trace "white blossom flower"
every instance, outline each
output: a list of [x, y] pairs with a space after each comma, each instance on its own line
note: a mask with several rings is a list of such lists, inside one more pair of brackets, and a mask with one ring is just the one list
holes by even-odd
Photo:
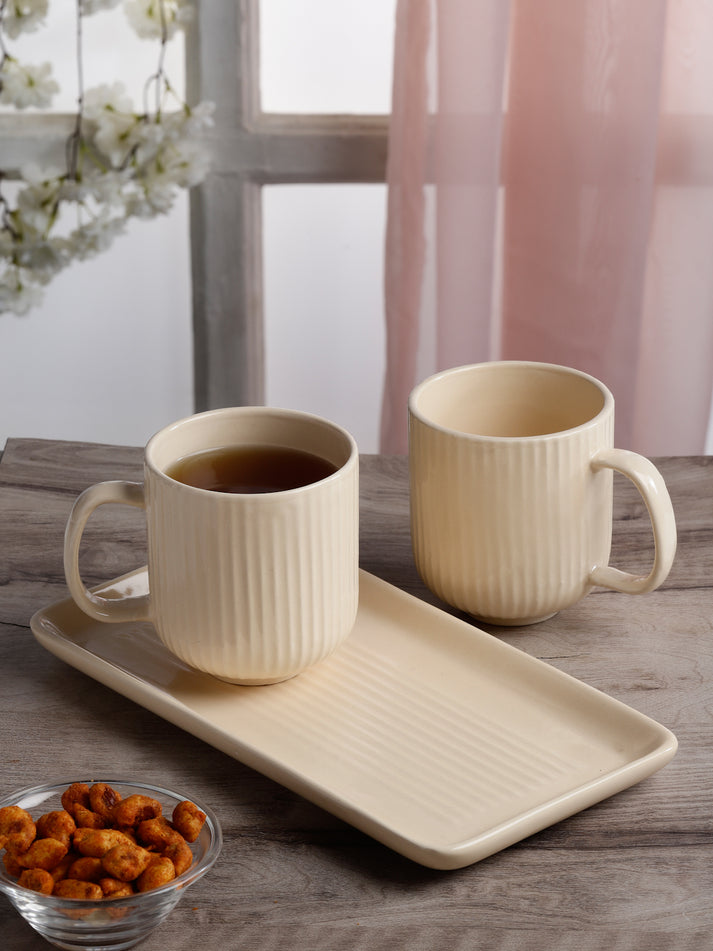
[[34, 279], [44, 285], [70, 262], [71, 254], [66, 239], [60, 238], [50, 238], [39, 235], [31, 234], [16, 249], [16, 261], [18, 265], [33, 275]]
[[125, 12], [130, 24], [139, 37], [147, 39], [161, 39], [165, 30], [168, 39], [174, 36], [177, 30], [185, 27], [192, 19], [193, 11], [190, 5], [184, 0], [126, 0], [124, 7]]
[[162, 124], [165, 128], [166, 134], [173, 138], [196, 138], [213, 126], [213, 114], [215, 110], [215, 103], [205, 101], [192, 108], [186, 107], [180, 111], [164, 114], [162, 118]]
[[32, 32], [42, 25], [48, 11], [48, 0], [13, 0], [6, 6], [2, 23], [2, 30], [8, 37], [15, 39], [23, 32]]
[[157, 212], [148, 199], [145, 190], [143, 188], [129, 190], [124, 194], [125, 204], [125, 211], [127, 218], [134, 217], [141, 219], [150, 219], [156, 216]]
[[31, 273], [25, 273], [23, 269], [16, 267], [10, 267], [0, 274], [0, 312], [9, 311], [19, 316], [25, 315], [28, 311], [39, 304], [42, 298], [42, 292], [34, 285]]
[[131, 172], [128, 168], [123, 170], [110, 170], [103, 172], [93, 170], [83, 178], [82, 184], [86, 197], [90, 197], [101, 206], [110, 207], [122, 207], [125, 203], [125, 189], [131, 180]]
[[125, 161], [137, 143], [141, 121], [134, 115], [130, 113], [106, 113], [97, 124], [96, 130], [92, 138], [93, 143], [104, 155], [108, 157], [113, 167], [120, 167]]
[[62, 170], [54, 166], [43, 167], [33, 163], [29, 163], [21, 168], [21, 176], [23, 181], [31, 185], [40, 185], [61, 178], [63, 174]]
[[160, 159], [160, 176], [163, 181], [172, 183], [183, 188], [189, 188], [201, 182], [205, 177], [209, 168], [210, 160], [206, 151], [200, 144], [190, 141], [174, 142], [161, 152]]
[[91, 195], [91, 191], [87, 182], [83, 180], [76, 180], [65, 176], [62, 179], [58, 191], [58, 198], [60, 202], [82, 204]]
[[87, 91], [84, 98], [84, 108], [83, 113], [86, 119], [95, 123], [95, 128], [87, 137], [101, 153], [108, 157], [113, 166], [120, 166], [126, 159], [139, 140], [139, 127], [143, 119], [132, 111], [132, 105], [123, 83], [117, 82], [111, 85], [105, 84]]
[[68, 239], [68, 244], [78, 260], [84, 260], [108, 249], [116, 236], [120, 235], [125, 230], [126, 222], [124, 217], [113, 217], [105, 210], [72, 232]]
[[208, 101], [204, 101], [191, 108], [187, 108], [184, 123], [184, 129], [187, 134], [193, 137], [198, 136], [214, 125], [213, 115], [215, 111], [215, 103]]
[[147, 175], [143, 182], [144, 201], [135, 205], [133, 212], [136, 217], [150, 218], [158, 214], [167, 214], [173, 206], [176, 190], [173, 183], [165, 179], [161, 173]]
[[97, 120], [107, 114], [118, 113], [130, 113], [132, 109], [132, 103], [129, 97], [124, 82], [117, 81], [112, 84], [102, 84], [85, 91], [83, 99], [83, 115], [88, 119]]
[[12, 105], [19, 109], [30, 107], [45, 108], [50, 105], [52, 97], [60, 88], [51, 75], [52, 69], [51, 64], [45, 62], [38, 66], [30, 65], [23, 65], [13, 58], [8, 56], [5, 60], [0, 75], [1, 84], [0, 89], [0, 102]]
[[166, 125], [163, 121], [149, 120], [145, 119], [136, 130], [136, 140], [137, 146], [135, 155], [137, 166], [143, 166], [154, 159], [166, 140], [168, 135]]
[[17, 206], [23, 225], [39, 234], [44, 234], [50, 229], [57, 213], [61, 183], [60, 177], [52, 171], [45, 173], [34, 167], [25, 170], [23, 178], [30, 183], [17, 194]]

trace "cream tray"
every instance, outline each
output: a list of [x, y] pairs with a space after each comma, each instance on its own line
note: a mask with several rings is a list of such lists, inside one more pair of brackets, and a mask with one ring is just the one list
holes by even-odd
[[[432, 868], [453, 869], [473, 863], [642, 780], [666, 764], [676, 752], [676, 737], [657, 722], [541, 661], [367, 573], [361, 571], [358, 619], [351, 636], [332, 656], [294, 679], [272, 686], [231, 686], [186, 666], [166, 651], [149, 623], [104, 624], [90, 619], [68, 599], [36, 613], [30, 623], [37, 640], [57, 657], [215, 747], [291, 789], [412, 860]], [[107, 597], [147, 591], [145, 568], [98, 588]]]

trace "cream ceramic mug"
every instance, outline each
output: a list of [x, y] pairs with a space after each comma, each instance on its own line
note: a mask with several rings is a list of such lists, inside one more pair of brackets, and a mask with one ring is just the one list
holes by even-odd
[[[295, 411], [260, 407], [217, 409], [180, 420], [155, 434], [145, 447], [144, 484], [119, 481], [101, 483], [88, 488], [75, 502], [65, 533], [64, 560], [67, 583], [75, 602], [89, 615], [101, 621], [151, 620], [165, 646], [185, 663], [227, 681], [239, 684], [266, 684], [286, 680], [329, 655], [349, 634], [355, 621], [358, 602], [358, 451], [354, 439], [342, 428], [319, 417]], [[78, 556], [82, 532], [91, 513], [104, 503], [121, 503], [145, 508], [147, 522], [149, 595], [110, 600], [86, 589], [79, 573]], [[307, 485], [275, 491], [221, 491], [189, 485], [170, 475], [179, 460], [222, 447], [273, 447], [268, 451], [297, 450], [325, 460], [329, 473]]]
[[[676, 527], [671, 501], [662, 476], [650, 461], [635, 453], [614, 448], [614, 400], [609, 390], [593, 377], [573, 369], [548, 364], [510, 361], [459, 367], [436, 374], [415, 387], [409, 398], [409, 463], [412, 544], [417, 568], [426, 585], [445, 602], [483, 621], [503, 625], [523, 625], [542, 620], [578, 601], [596, 585], [638, 595], [655, 589], [667, 578], [676, 552]], [[632, 479], [648, 508], [655, 541], [654, 563], [648, 576], [634, 575], [609, 566], [612, 529], [613, 469]]]

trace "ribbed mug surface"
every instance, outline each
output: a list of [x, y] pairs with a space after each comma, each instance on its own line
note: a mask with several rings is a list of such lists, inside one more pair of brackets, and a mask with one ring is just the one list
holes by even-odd
[[611, 541], [612, 507], [612, 470], [594, 472], [588, 461], [611, 427], [603, 420], [602, 425], [580, 433], [574, 438], [552, 438], [503, 444], [456, 439], [415, 422], [412, 427], [411, 524], [416, 567], [427, 585], [446, 602], [481, 619], [515, 625], [541, 619], [581, 599], [590, 589], [589, 574], [595, 564], [607, 564]]
[[159, 492], [147, 476], [147, 508], [149, 523], [149, 576], [156, 626], [165, 645], [188, 664], [225, 679], [243, 683], [281, 681], [327, 656], [347, 636], [355, 620], [358, 596], [356, 516], [355, 509], [357, 469], [354, 465], [349, 473], [327, 484], [317, 484], [293, 491], [288, 501], [283, 493], [239, 498], [210, 492], [186, 493], [183, 485], [162, 485]]

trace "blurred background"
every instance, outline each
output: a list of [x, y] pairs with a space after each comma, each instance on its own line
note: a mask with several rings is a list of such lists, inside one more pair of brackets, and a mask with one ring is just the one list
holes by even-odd
[[[171, 213], [149, 221], [130, 221], [126, 234], [98, 257], [71, 266], [48, 284], [42, 305], [23, 316], [0, 314], [0, 446], [11, 436], [53, 438], [141, 445], [160, 427], [193, 411], [193, 384], [188, 196], [182, 191]], [[350, 429], [363, 452], [377, 452], [384, 365], [383, 270], [386, 188], [384, 184], [269, 185], [262, 188], [266, 373], [266, 402], [326, 415]], [[261, 104], [265, 112], [348, 113], [385, 114], [390, 110], [395, 0], [260, 0]], [[84, 19], [84, 88], [122, 79], [139, 104], [145, 79], [155, 70], [157, 42], [138, 39], [119, 7]], [[29, 62], [50, 61], [62, 91], [53, 100], [53, 112], [73, 112], [76, 103], [75, 20], [73, 3], [51, 3], [46, 26], [13, 42], [13, 52]], [[185, 68], [183, 35], [179, 34], [169, 44], [165, 67], [175, 86], [183, 90]]]
[[[220, 380], [218, 402], [243, 401], [225, 394], [236, 379], [249, 382], [250, 401], [301, 409], [331, 418], [353, 432], [362, 452], [378, 452], [386, 359], [384, 280], [387, 188], [384, 182], [387, 122], [392, 106], [396, 0], [218, 0], [201, 8], [201, 29], [191, 31], [204, 55], [187, 60], [181, 32], [168, 45], [165, 70], [179, 92], [199, 74], [218, 102], [215, 170], [194, 204], [201, 212], [191, 255], [189, 195], [180, 191], [170, 214], [146, 221], [130, 219], [125, 233], [96, 258], [70, 266], [47, 285], [43, 302], [24, 316], [0, 313], [0, 446], [12, 435], [142, 445], [158, 428], [199, 408], [206, 379]], [[619, 315], [609, 305], [607, 267], [595, 255], [586, 273], [568, 273], [569, 263], [555, 259], [553, 329], [533, 344], [516, 321], [548, 323], [526, 292], [511, 334], [524, 353], [501, 350], [509, 358], [559, 361], [594, 372], [613, 389], [625, 426], [646, 422], [640, 444], [616, 443], [652, 455], [701, 452], [713, 452], [713, 414], [709, 413], [712, 334], [709, 316], [713, 285], [705, 261], [713, 219], [709, 174], [710, 111], [708, 49], [713, 23], [709, 6], [690, 3], [668, 7], [665, 66], [672, 67], [660, 101], [660, 137], [646, 276], [635, 370], [621, 357], [618, 332], [640, 319], [634, 304]], [[574, 23], [593, 49], [591, 77], [611, 134], [599, 157], [630, 154], [629, 126], [616, 120], [623, 103], [614, 79], [655, 58], [639, 31], [662, 18], [664, 6], [615, 2], [617, 29], [607, 20], [607, 4], [584, 2], [581, 8], [550, 2], [536, 11], [525, 1], [511, 4], [514, 25], [533, 17], [539, 30], [516, 33], [527, 48], [514, 55], [505, 32], [500, 48], [505, 64], [531, 54], [536, 76], [548, 71], [547, 41], [566, 61], [552, 69], [553, 88], [576, 45], [567, 31]], [[486, 94], [495, 42], [475, 14], [507, 19], [497, 2], [442, 4], [424, 54], [407, 29], [432, 4], [401, 5], [393, 123], [388, 130], [394, 205], [409, 208], [420, 187], [402, 188], [398, 175], [419, 162], [418, 113], [403, 92], [419, 55], [429, 79], [427, 95], [442, 82], [443, 114], [447, 120], [451, 42], [463, 46], [466, 91]], [[387, 449], [403, 445], [409, 376], [396, 366], [412, 357], [417, 380], [433, 372], [444, 326], [451, 320], [433, 290], [449, 288], [448, 253], [434, 213], [434, 190], [428, 177], [422, 194], [430, 246], [421, 275], [419, 310], [392, 282], [419, 257], [420, 225], [402, 226], [397, 214], [390, 232], [389, 387], [386, 391]], [[83, 18], [83, 88], [123, 81], [140, 112], [146, 79], [157, 69], [158, 42], [137, 38], [121, 6]], [[478, 211], [471, 216], [474, 232], [459, 245], [470, 253], [485, 234], [485, 250], [497, 249], [494, 269], [485, 254], [487, 280], [469, 264], [461, 269], [469, 288], [453, 285], [459, 309], [478, 313], [474, 334], [493, 338], [476, 359], [500, 358], [502, 189], [500, 181], [493, 229]], [[77, 97], [76, 4], [52, 0], [43, 28], [12, 39], [12, 54], [29, 63], [51, 62], [61, 90], [52, 103], [55, 114], [74, 112]], [[203, 255], [199, 292], [218, 289], [199, 314], [200, 327], [211, 331], [210, 365], [195, 374], [191, 261], [196, 265], [196, 234]], [[604, 176], [599, 216], [582, 206], [572, 228], [586, 246], [595, 222], [606, 237], [614, 192]], [[264, 340], [264, 379], [251, 380], [251, 368], [262, 365], [262, 340], [241, 340], [233, 310], [244, 317], [257, 313]], [[456, 332], [445, 365], [474, 360]], [[448, 203], [448, 181], [439, 184], [439, 207], [460, 213], [462, 190]], [[534, 139], [513, 150], [527, 169], [532, 143], [544, 140], [534, 123]], [[593, 306], [579, 309], [568, 301], [569, 279]], [[0, 133], [0, 169], [9, 168], [10, 144]], [[537, 218], [540, 238], [553, 219], [548, 210]], [[519, 119], [527, 126], [532, 105], [526, 95]], [[546, 116], [559, 118], [548, 94], [543, 97]], [[635, 55], [626, 59], [618, 40], [627, 38]], [[500, 147], [501, 139], [486, 130], [482, 141]], [[0, 119], [13, 120], [14, 110], [0, 104]], [[570, 172], [575, 178], [588, 165], [574, 160]], [[592, 127], [574, 128], [569, 146]], [[608, 330], [591, 317], [616, 318]], [[602, 373], [585, 362], [603, 358]], [[610, 357], [620, 374], [608, 377]], [[487, 306], [478, 305], [479, 290], [489, 298]], [[584, 108], [574, 118], [601, 114]], [[457, 115], [469, 112], [456, 97]], [[636, 395], [622, 392], [633, 379]], [[595, 314], [600, 287], [603, 311]], [[3, 182], [6, 195], [19, 186]], [[36, 125], [36, 144], [46, 132]], [[587, 332], [596, 337], [587, 353]], [[503, 286], [520, 288], [519, 277]]]

